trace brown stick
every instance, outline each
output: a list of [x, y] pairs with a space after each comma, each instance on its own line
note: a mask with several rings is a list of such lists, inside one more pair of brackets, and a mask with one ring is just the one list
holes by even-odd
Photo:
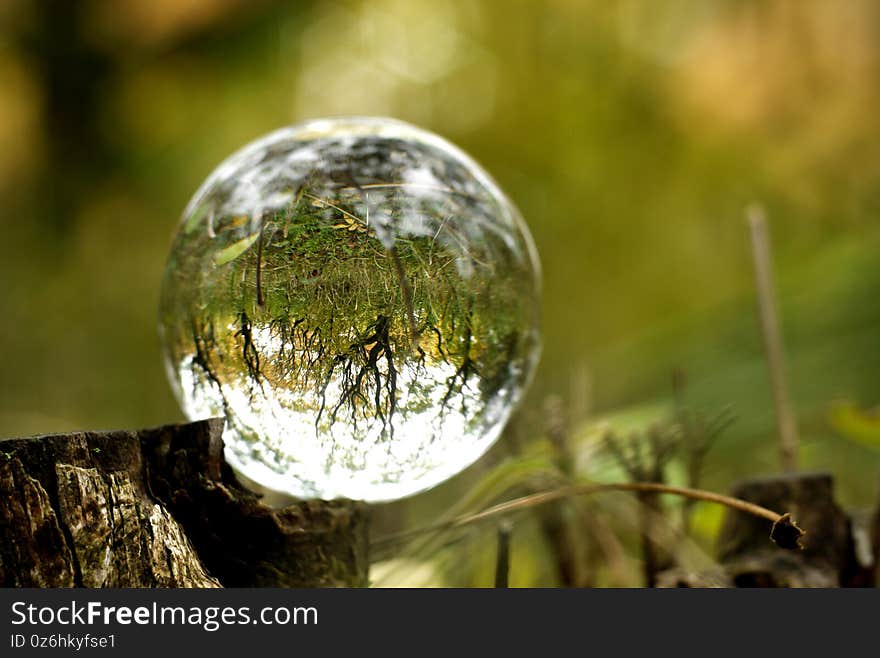
[[762, 333], [773, 395], [780, 441], [779, 445], [780, 459], [782, 470], [790, 472], [797, 469], [798, 435], [796, 421], [787, 384], [779, 318], [774, 291], [771, 252], [764, 211], [760, 205], [752, 205], [746, 211], [751, 237]]
[[495, 588], [509, 588], [510, 557], [510, 547], [512, 528], [511, 523], [505, 522], [499, 526], [497, 534], [496, 568], [495, 577]]
[[258, 238], [257, 260], [256, 281], [257, 305], [262, 308], [264, 305], [264, 297], [262, 289], [262, 263], [263, 245], [264, 223], [264, 218], [261, 218], [260, 225], [260, 232]]
[[495, 505], [475, 514], [463, 516], [381, 538], [371, 545], [371, 549], [382, 550], [391, 545], [397, 544], [427, 533], [453, 529], [482, 522], [500, 515], [531, 508], [571, 497], [613, 491], [648, 492], [677, 495], [718, 504], [768, 520], [774, 524], [772, 538], [780, 544], [787, 548], [791, 547], [787, 535], [783, 541], [776, 535], [777, 527], [781, 530], [791, 528], [791, 534], [797, 539], [804, 533], [792, 522], [789, 514], [781, 514], [750, 502], [709, 491], [648, 482], [623, 482], [617, 483], [572, 485], [517, 498]]
[[413, 350], [417, 345], [418, 337], [413, 300], [413, 291], [405, 272], [401, 260], [397, 251], [396, 246], [392, 245], [387, 252], [392, 261], [399, 284], [401, 288], [401, 293], [406, 309], [409, 332]]

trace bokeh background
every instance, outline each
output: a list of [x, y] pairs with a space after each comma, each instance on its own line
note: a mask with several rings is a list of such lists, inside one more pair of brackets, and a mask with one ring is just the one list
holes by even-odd
[[[463, 147], [489, 170], [523, 211], [538, 245], [544, 268], [544, 356], [529, 396], [500, 444], [468, 472], [435, 490], [376, 510], [376, 533], [393, 532], [484, 505], [522, 490], [521, 483], [552, 461], [552, 435], [563, 423], [579, 477], [610, 480], [622, 476], [598, 447], [607, 427], [623, 435], [669, 417], [675, 371], [686, 381], [687, 405], [709, 415], [729, 408], [736, 419], [708, 456], [703, 485], [724, 492], [737, 478], [778, 471], [773, 407], [758, 325], [745, 206], [761, 202], [770, 221], [788, 369], [802, 439], [801, 464], [835, 473], [839, 501], [851, 509], [867, 508], [877, 500], [880, 441], [880, 324], [880, 5], [872, 0], [676, 0], [649, 2], [636, 0], [280, 2], [261, 0], [2, 0], [0, 18], [0, 435], [155, 425], [183, 419], [164, 376], [156, 331], [158, 287], [172, 233], [185, 203], [215, 165], [242, 144], [284, 124], [328, 114], [391, 115], [433, 130]], [[492, 529], [451, 536], [392, 557], [374, 571], [380, 583], [477, 585], [492, 583]], [[592, 507], [614, 560], [596, 559], [593, 584], [639, 584], [638, 551], [629, 549], [632, 517], [621, 495]], [[523, 519], [516, 528], [512, 582], [524, 585], [554, 585], [558, 578], [541, 524]], [[720, 511], [700, 505], [693, 524], [694, 554], [709, 560]]]

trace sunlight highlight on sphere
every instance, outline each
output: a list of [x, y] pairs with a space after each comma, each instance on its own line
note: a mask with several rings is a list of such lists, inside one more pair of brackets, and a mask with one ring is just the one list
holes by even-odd
[[199, 189], [184, 212], [165, 271], [160, 306], [160, 330], [170, 380], [183, 409], [191, 419], [225, 416], [225, 459], [239, 472], [264, 487], [303, 498], [350, 498], [371, 501], [398, 499], [434, 486], [469, 466], [494, 443], [529, 381], [539, 354], [539, 266], [532, 240], [519, 214], [483, 169], [460, 150], [435, 135], [401, 122], [375, 118], [343, 118], [312, 121], [278, 131], [250, 144], [222, 163]]

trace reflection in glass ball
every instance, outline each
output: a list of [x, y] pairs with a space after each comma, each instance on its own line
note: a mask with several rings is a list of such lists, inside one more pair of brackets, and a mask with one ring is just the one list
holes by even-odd
[[463, 152], [436, 136], [399, 121], [370, 118], [317, 120], [277, 131], [243, 148], [220, 165], [200, 188], [185, 211], [171, 251], [162, 286], [160, 327], [170, 380], [188, 417], [226, 416], [226, 459], [236, 470], [265, 487], [300, 497], [344, 497], [374, 501], [400, 498], [434, 486], [470, 465], [495, 441], [533, 373], [539, 350], [538, 317], [539, 274], [536, 251], [521, 217], [487, 174]]

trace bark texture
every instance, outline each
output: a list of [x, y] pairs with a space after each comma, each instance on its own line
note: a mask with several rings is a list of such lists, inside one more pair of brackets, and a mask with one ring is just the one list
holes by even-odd
[[140, 431], [88, 432], [0, 441], [0, 587], [191, 587], [258, 586], [295, 587], [362, 586], [367, 584], [367, 510], [362, 504], [345, 501], [306, 501], [276, 511], [262, 504], [257, 496], [240, 486], [222, 456], [222, 420], [211, 420]]

